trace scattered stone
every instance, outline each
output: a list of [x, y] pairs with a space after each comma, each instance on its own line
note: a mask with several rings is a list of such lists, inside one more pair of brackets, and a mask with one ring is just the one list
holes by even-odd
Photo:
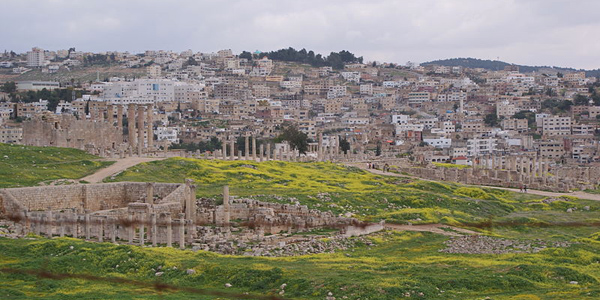
[[229, 283], [226, 283], [224, 286], [228, 288], [232, 287], [233, 286]]
[[156, 272], [155, 275], [156, 276], [158, 277], [163, 275], [165, 273], [163, 272]]
[[191, 275], [196, 273], [196, 271], [192, 269], [187, 269], [186, 272], [187, 275]]
[[572, 244], [566, 241], [558, 242], [549, 242], [538, 239], [531, 241], [525, 241], [496, 238], [485, 236], [474, 235], [470, 236], [453, 237], [449, 240], [445, 242], [446, 248], [439, 251], [441, 252], [448, 253], [479, 254], [492, 254], [515, 253], [536, 253], [549, 247], [560, 248], [568, 247]]

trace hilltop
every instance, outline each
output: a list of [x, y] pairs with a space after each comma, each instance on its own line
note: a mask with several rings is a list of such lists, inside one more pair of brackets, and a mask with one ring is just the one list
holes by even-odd
[[428, 65], [456, 66], [460, 66], [468, 68], [481, 68], [493, 71], [503, 70], [507, 66], [515, 66], [519, 67], [519, 71], [527, 73], [534, 72], [539, 72], [542, 70], [550, 70], [563, 73], [568, 72], [585, 71], [587, 77], [593, 77], [600, 76], [600, 69], [592, 70], [581, 70], [567, 67], [545, 66], [531, 66], [514, 64], [496, 60], [485, 60], [473, 58], [453, 58], [449, 59], [443, 59], [422, 63], [423, 66]]

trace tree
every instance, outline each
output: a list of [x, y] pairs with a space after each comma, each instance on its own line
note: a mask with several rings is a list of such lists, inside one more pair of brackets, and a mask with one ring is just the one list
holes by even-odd
[[484, 119], [484, 123], [488, 125], [489, 126], [494, 127], [498, 126], [498, 119], [496, 113], [489, 113], [491, 114], [487, 114]]
[[577, 105], [587, 105], [589, 102], [588, 98], [585, 96], [580, 94], [576, 94], [574, 97], [574, 104]]
[[292, 124], [287, 124], [282, 131], [282, 133], [278, 136], [277, 140], [282, 141], [287, 141], [292, 149], [296, 150], [297, 149], [301, 154], [305, 154], [308, 149], [308, 136], [304, 132], [300, 131], [296, 125]]
[[343, 154], [348, 154], [348, 152], [350, 149], [350, 144], [345, 136], [344, 138], [340, 140], [340, 149], [345, 153]]
[[252, 55], [251, 53], [247, 51], [243, 51], [239, 56], [239, 58], [246, 58], [244, 59], [252, 60]]
[[16, 92], [16, 84], [13, 80], [12, 82], [5, 82], [0, 88], [1, 91], [7, 93], [12, 93]]

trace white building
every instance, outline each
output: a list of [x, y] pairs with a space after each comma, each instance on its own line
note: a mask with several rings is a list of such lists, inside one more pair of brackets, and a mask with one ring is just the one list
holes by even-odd
[[33, 50], [27, 52], [26, 61], [27, 59], [27, 67], [40, 67], [44, 66], [45, 62], [45, 58], [44, 51], [45, 50], [35, 47], [31, 49]]
[[437, 148], [450, 148], [452, 144], [452, 140], [448, 138], [436, 138], [434, 139], [423, 139], [423, 142], [427, 143], [428, 145], [433, 146]]
[[492, 138], [486, 139], [471, 139], [467, 140], [467, 151], [469, 156], [475, 156], [492, 153], [496, 148], [497, 144], [497, 140]]
[[156, 134], [158, 142], [159, 141], [161, 141], [166, 140], [174, 144], [175, 144], [179, 143], [178, 134], [178, 128], [176, 127], [158, 127], [154, 130], [154, 134]]

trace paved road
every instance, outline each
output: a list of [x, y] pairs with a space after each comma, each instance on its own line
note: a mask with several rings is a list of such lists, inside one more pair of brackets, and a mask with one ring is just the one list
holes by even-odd
[[[600, 194], [593, 194], [580, 191], [573, 192], [567, 193], [560, 193], [528, 189], [528, 193], [533, 194], [544, 196], [555, 197], [565, 196], [565, 195], [577, 197], [583, 199], [587, 199], [591, 200], [600, 201]], [[383, 175], [401, 177], [408, 177], [428, 181], [435, 181], [413, 176], [405, 175], [394, 173], [388, 172], [384, 172], [380, 170], [366, 168], [364, 163], [354, 163], [348, 165], [354, 166], [378, 175]], [[520, 192], [520, 189], [491, 186], [486, 186], [469, 184], [473, 186], [492, 188], [512, 191], [515, 192]]]
[[80, 179], [92, 183], [97, 183], [102, 182], [103, 179], [143, 162], [147, 162], [166, 159], [163, 157], [152, 157], [148, 158], [144, 157], [127, 157], [129, 158], [117, 159], [106, 159], [110, 161], [115, 161], [115, 163], [108, 167], [99, 170], [93, 174], [92, 174]]

